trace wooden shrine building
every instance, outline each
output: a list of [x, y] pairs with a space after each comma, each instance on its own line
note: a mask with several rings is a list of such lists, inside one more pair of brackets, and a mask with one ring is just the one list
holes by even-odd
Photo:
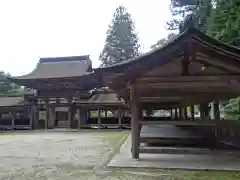
[[[189, 126], [193, 127], [200, 126], [206, 131], [208, 127], [215, 132], [213, 136], [218, 140], [222, 139], [233, 142], [232, 136], [226, 131], [223, 138], [220, 134], [221, 130], [220, 128], [221, 120], [220, 122], [219, 100], [224, 99], [233, 98], [240, 95], [240, 50], [236, 48], [229, 46], [210, 37], [193, 28], [189, 28], [172, 41], [163, 47], [132, 60], [127, 61], [110, 67], [96, 69], [95, 73], [99, 75], [102, 74], [103, 80], [107, 86], [115, 91], [129, 104], [132, 118], [131, 122], [132, 130], [132, 158], [139, 158], [139, 153], [145, 153], [144, 149], [139, 145], [143, 142], [146, 142], [146, 137], [145, 139], [140, 136], [141, 128], [144, 124], [149, 124], [154, 122], [144, 122], [142, 116], [142, 109], [150, 107], [157, 107], [163, 109], [170, 109], [175, 110], [178, 121], [163, 121], [157, 122], [164, 124], [172, 124], [176, 126]], [[193, 121], [186, 118], [185, 107], [196, 105], [200, 105], [200, 120]], [[214, 120], [210, 120], [206, 119], [206, 114], [203, 107], [210, 102], [214, 102]], [[193, 119], [195, 115], [192, 113]]]
[[6, 97], [0, 97], [0, 129], [31, 129], [31, 111], [30, 113], [31, 108], [29, 103], [24, 97], [14, 96]]
[[[100, 112], [106, 110], [110, 110], [114, 109], [119, 111], [117, 117], [118, 120], [113, 122], [118, 125], [122, 124], [122, 113], [123, 109], [126, 109], [123, 101], [113, 92], [98, 92], [97, 88], [103, 88], [102, 79], [98, 74], [93, 72], [92, 63], [89, 56], [77, 56], [75, 57], [41, 58], [35, 69], [29, 74], [22, 76], [8, 78], [15, 83], [27, 87], [36, 91], [35, 95], [26, 96], [25, 98], [28, 102], [30, 108], [29, 113], [30, 111], [31, 127], [34, 128], [52, 128], [56, 127], [77, 128], [85, 127], [88, 124], [87, 119], [88, 119], [90, 110], [98, 110], [98, 119], [89, 121], [101, 127], [101, 121]], [[106, 124], [112, 123], [107, 120]]]

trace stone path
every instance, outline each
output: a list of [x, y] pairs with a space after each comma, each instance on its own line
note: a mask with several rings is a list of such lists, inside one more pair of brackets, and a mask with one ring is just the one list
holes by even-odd
[[151, 168], [168, 169], [201, 170], [220, 170], [240, 171], [240, 159], [239, 152], [229, 153], [217, 151], [219, 152], [217, 154], [211, 153], [194, 155], [196, 154], [185, 154], [181, 153], [177, 154], [168, 154], [164, 153], [160, 154], [140, 154], [140, 160], [136, 160], [132, 159], [130, 151], [131, 147], [131, 136], [129, 136], [126, 142], [122, 146], [119, 153], [114, 156], [107, 166], [113, 168], [113, 167], [118, 168]]

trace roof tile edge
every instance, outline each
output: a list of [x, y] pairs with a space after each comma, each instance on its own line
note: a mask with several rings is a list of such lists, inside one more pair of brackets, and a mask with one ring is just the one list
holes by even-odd
[[59, 62], [72, 61], [76, 61], [89, 60], [90, 62], [90, 55], [84, 55], [80, 56], [73, 56], [57, 57], [52, 57], [40, 58], [39, 63], [43, 63], [54, 62]]

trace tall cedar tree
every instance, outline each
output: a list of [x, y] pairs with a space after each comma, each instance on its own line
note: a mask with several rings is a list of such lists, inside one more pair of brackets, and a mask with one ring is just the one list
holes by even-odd
[[[208, 24], [207, 33], [211, 36], [226, 43], [237, 47], [240, 48], [240, 1], [238, 0], [216, 0], [215, 3], [215, 7], [212, 12], [211, 16], [209, 17]], [[223, 109], [226, 116], [226, 118], [232, 119], [236, 119], [240, 120], [240, 97], [237, 98], [231, 99], [230, 99], [227, 104], [223, 104]]]
[[207, 20], [210, 15], [212, 10], [213, 2], [212, 0], [171, 0], [171, 5], [170, 7], [172, 14], [174, 17], [171, 21], [167, 22], [167, 26], [168, 30], [181, 31], [179, 32], [183, 31], [187, 28], [187, 24], [186, 22], [189, 18], [190, 15], [194, 21], [193, 25], [194, 27], [199, 29], [204, 32], [206, 32], [207, 24]]
[[102, 62], [101, 66], [104, 67], [110, 66], [133, 58], [139, 55], [139, 50], [140, 46], [138, 43], [138, 39], [137, 34], [135, 31], [135, 26], [130, 14], [127, 11], [125, 7], [121, 6], [117, 7], [116, 11], [113, 15], [113, 18], [111, 23], [107, 32], [107, 36], [105, 41], [105, 45], [102, 52], [99, 57], [101, 62]]
[[[206, 33], [214, 38], [222, 41], [229, 44], [240, 48], [240, 0], [171, 0], [171, 6], [172, 14], [176, 17], [172, 21], [168, 22], [168, 30], [178, 30], [181, 26], [188, 15], [191, 14], [195, 16], [195, 27]], [[224, 108], [225, 112], [228, 116], [234, 117], [235, 119], [239, 119], [240, 115], [240, 97], [230, 100], [228, 104], [225, 106], [226, 101], [221, 100], [221, 104], [227, 108]]]
[[191, 26], [199, 29], [204, 32], [206, 32], [208, 15], [209, 16], [210, 15], [212, 8], [212, 0], [171, 0], [171, 4], [170, 8], [173, 16], [173, 18], [171, 21], [167, 22], [167, 29], [171, 31], [171, 33], [166, 38], [160, 39], [157, 43], [152, 46], [152, 48], [155, 48], [160, 47], [166, 44], [171, 40], [175, 38], [177, 34], [182, 32], [187, 28]]
[[226, 43], [230, 44], [234, 46], [239, 46], [240, 48], [240, 1], [238, 0], [216, 0], [216, 6], [213, 10], [211, 15], [209, 18], [208, 26], [207, 31], [208, 34], [216, 39], [220, 40]]

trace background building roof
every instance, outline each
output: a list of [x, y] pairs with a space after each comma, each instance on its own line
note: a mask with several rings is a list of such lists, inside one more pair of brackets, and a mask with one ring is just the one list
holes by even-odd
[[88, 55], [84, 56], [80, 56], [64, 57], [44, 58], [40, 58], [39, 62], [34, 70], [30, 73], [26, 75], [15, 77], [12, 78], [15, 79], [42, 79], [55, 78], [74, 77], [86, 75], [92, 73], [92, 63]]
[[5, 107], [18, 106], [27, 105], [28, 102], [25, 101], [23, 97], [0, 97], [0, 107]]

